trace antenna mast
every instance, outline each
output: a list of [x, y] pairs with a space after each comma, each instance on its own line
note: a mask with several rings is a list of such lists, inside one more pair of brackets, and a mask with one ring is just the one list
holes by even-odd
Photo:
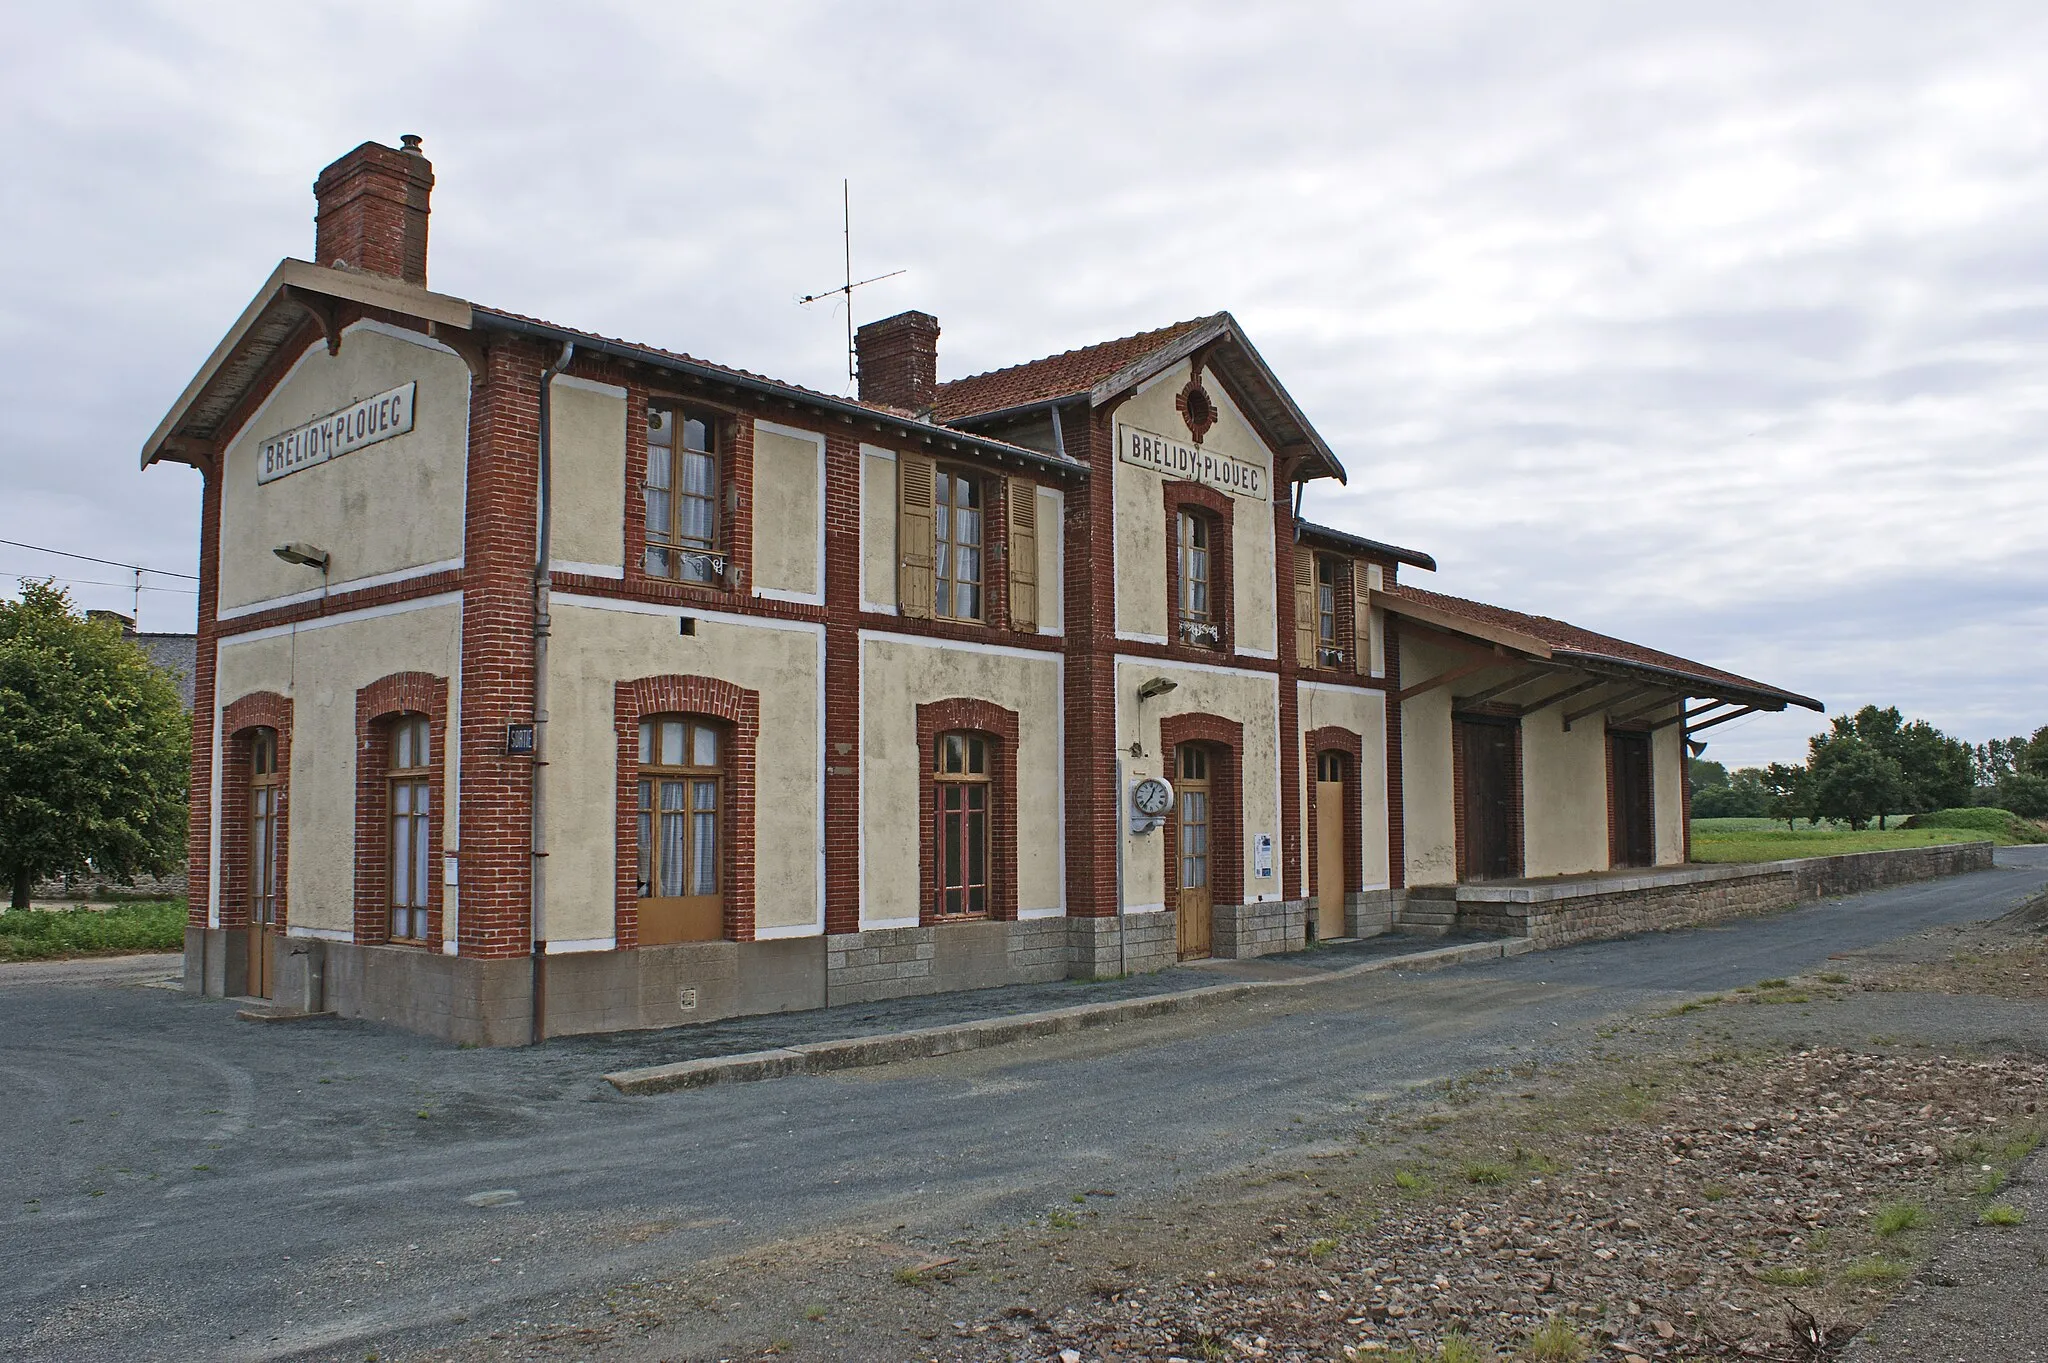
[[857, 281], [852, 278], [850, 234], [850, 180], [842, 179], [842, 224], [844, 283], [839, 287], [799, 297], [800, 306], [842, 295], [845, 301], [846, 351], [849, 391], [857, 388], [857, 354], [855, 342], [855, 329], [851, 311], [852, 292], [855, 288], [907, 273], [902, 269]]

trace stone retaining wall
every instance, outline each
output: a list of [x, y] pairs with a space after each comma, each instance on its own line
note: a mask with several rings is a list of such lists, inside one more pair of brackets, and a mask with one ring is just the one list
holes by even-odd
[[80, 874], [46, 878], [33, 885], [31, 899], [38, 902], [70, 900], [84, 901], [103, 900], [113, 897], [124, 899], [174, 899], [187, 897], [188, 879], [186, 869], [181, 867], [162, 876], [138, 874], [127, 884], [101, 874]]
[[1455, 888], [1459, 930], [1530, 939], [1542, 948], [1653, 931], [1664, 931], [1780, 910], [1803, 902], [1991, 868], [1994, 846], [1987, 842], [1880, 851], [1748, 865], [1685, 866], [1625, 875], [1565, 879], [1552, 884], [1462, 885]]
[[1212, 922], [1212, 956], [1225, 959], [1240, 959], [1306, 949], [1306, 900], [1214, 906]]

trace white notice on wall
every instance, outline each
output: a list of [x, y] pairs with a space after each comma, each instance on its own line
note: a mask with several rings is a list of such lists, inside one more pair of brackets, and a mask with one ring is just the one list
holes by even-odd
[[1263, 879], [1271, 878], [1273, 874], [1273, 841], [1270, 834], [1262, 833], [1256, 835], [1254, 847], [1254, 877]]
[[1262, 500], [1267, 494], [1266, 470], [1257, 465], [1223, 455], [1140, 428], [1118, 424], [1119, 457], [1124, 462], [1152, 470], [1173, 479], [1197, 482], [1239, 497]]
[[260, 445], [257, 478], [260, 485], [413, 430], [416, 382], [409, 382], [387, 392], [360, 400], [348, 407], [274, 436]]

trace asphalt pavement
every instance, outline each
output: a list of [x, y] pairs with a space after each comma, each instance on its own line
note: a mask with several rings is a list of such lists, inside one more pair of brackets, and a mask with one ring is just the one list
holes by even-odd
[[[2048, 886], [2048, 848], [2002, 849], [1997, 870], [1812, 905], [1769, 917], [1422, 973], [1390, 972], [1293, 989], [1186, 1017], [882, 1069], [627, 1099], [600, 1081], [602, 1071], [647, 1061], [651, 1038], [583, 1039], [519, 1051], [459, 1050], [361, 1023], [239, 1023], [233, 1005], [137, 985], [147, 971], [0, 978], [0, 1357], [65, 1359], [346, 1357], [473, 1332], [646, 1273], [820, 1227], [859, 1224], [927, 1229], [1024, 1218], [1087, 1187], [1113, 1187], [1132, 1200], [1354, 1131], [1359, 1108], [1414, 1086], [1498, 1063], [1568, 1056], [1613, 1014], [1815, 968], [1830, 956], [1946, 924], [1994, 918]], [[2014, 1004], [2014, 1035], [2042, 1025]]]

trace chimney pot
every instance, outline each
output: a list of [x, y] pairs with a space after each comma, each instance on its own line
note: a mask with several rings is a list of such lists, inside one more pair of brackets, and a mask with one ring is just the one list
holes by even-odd
[[933, 315], [916, 311], [909, 311], [861, 326], [856, 333], [859, 397], [864, 400], [921, 412], [929, 411], [936, 402], [938, 321]]
[[426, 283], [428, 216], [434, 178], [431, 165], [420, 150], [421, 137], [411, 134], [402, 137], [403, 151], [374, 142], [364, 143], [323, 170], [316, 181], [316, 264], [350, 268], [396, 278], [424, 287]]

